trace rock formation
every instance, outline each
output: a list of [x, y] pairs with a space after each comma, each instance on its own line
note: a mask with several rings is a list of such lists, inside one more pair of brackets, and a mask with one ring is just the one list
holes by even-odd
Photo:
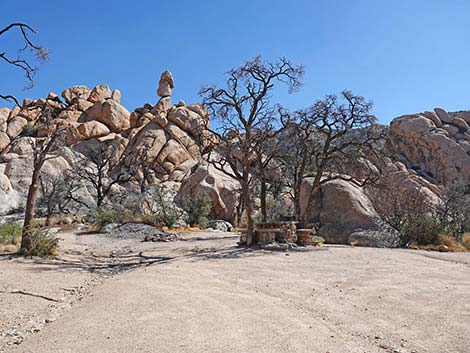
[[387, 146], [391, 155], [408, 168], [432, 183], [447, 186], [455, 184], [470, 183], [470, 130], [469, 126], [470, 120], [470, 112], [448, 113], [437, 107], [434, 112], [426, 112], [418, 114], [402, 116], [393, 120], [391, 124], [389, 140]]
[[58, 116], [55, 121], [58, 125], [66, 128], [67, 133], [66, 142], [56, 158], [46, 164], [45, 173], [59, 174], [70, 167], [80, 157], [86, 156], [92, 145], [104, 143], [116, 146], [116, 159], [123, 155], [125, 163], [132, 164], [139, 158], [145, 158], [145, 167], [150, 169], [154, 178], [149, 182], [168, 181], [181, 181], [184, 177], [201, 159], [201, 152], [209, 135], [209, 113], [199, 104], [192, 104], [187, 106], [181, 102], [174, 107], [171, 103], [171, 96], [174, 83], [172, 74], [166, 71], [161, 76], [157, 92], [160, 98], [155, 106], [148, 104], [136, 109], [132, 114], [120, 104], [121, 94], [119, 90], [112, 90], [106, 85], [99, 85], [91, 89], [85, 86], [75, 86], [62, 92], [63, 102], [55, 93], [50, 93], [46, 99], [25, 100], [21, 106], [0, 109], [0, 197], [1, 201], [0, 210], [4, 211], [17, 207], [24, 202], [31, 173], [32, 146], [35, 140], [48, 134], [42, 127], [43, 112], [45, 108], [53, 110]]
[[[201, 104], [186, 104], [182, 101], [172, 105], [171, 97], [175, 84], [172, 73], [166, 71], [161, 75], [157, 91], [158, 100], [155, 105], [146, 104], [129, 112], [121, 103], [121, 92], [102, 84], [90, 89], [85, 86], [75, 86], [62, 91], [62, 99], [52, 92], [46, 98], [34, 100], [25, 99], [21, 106], [0, 109], [0, 210], [4, 211], [23, 205], [30, 181], [34, 144], [49, 133], [44, 123], [45, 111], [54, 113], [56, 125], [65, 129], [67, 137], [55, 157], [47, 162], [44, 168], [44, 174], [60, 175], [80, 158], [86, 158], [95, 145], [112, 146], [116, 159], [120, 160], [120, 166], [131, 167], [149, 183], [170, 184], [179, 202], [186, 196], [207, 192], [213, 203], [213, 217], [233, 222], [236, 216], [240, 189], [239, 183], [205, 162], [202, 155], [215, 137], [210, 132], [209, 114]], [[437, 108], [433, 111], [399, 117], [392, 121], [384, 148], [387, 158], [364, 160], [365, 167], [380, 170], [388, 184], [423, 192], [432, 203], [438, 203], [445, 187], [470, 182], [470, 112], [465, 111], [452, 113]], [[325, 184], [322, 190], [323, 200], [320, 209], [320, 225], [319, 234], [331, 242], [375, 246], [394, 246], [398, 244], [398, 233], [382, 223], [363, 189], [345, 181], [336, 180]], [[302, 186], [302, 209], [319, 206], [304, 204], [311, 184], [308, 178]]]

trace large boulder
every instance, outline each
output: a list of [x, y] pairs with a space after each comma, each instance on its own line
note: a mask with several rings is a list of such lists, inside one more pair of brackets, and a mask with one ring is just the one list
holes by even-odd
[[180, 202], [186, 197], [196, 196], [198, 194], [203, 193], [208, 195], [212, 203], [212, 217], [234, 223], [236, 216], [236, 209], [239, 199], [240, 183], [207, 163], [201, 162], [196, 166], [185, 176], [180, 189], [175, 199]]
[[12, 139], [18, 136], [28, 124], [28, 120], [23, 117], [19, 116], [15, 116], [12, 120], [9, 121], [8, 126], [6, 132], [10, 138], [11, 139]]
[[118, 133], [124, 131], [130, 127], [130, 114], [128, 110], [114, 100], [106, 100], [102, 106], [102, 110], [101, 114], [97, 119], [108, 127], [109, 127], [112, 132]]
[[104, 124], [97, 121], [87, 121], [89, 122], [79, 124], [76, 128], [80, 134], [84, 139], [89, 139], [95, 137], [100, 137], [108, 135], [110, 132], [109, 128], [105, 125]]
[[101, 103], [108, 99], [112, 97], [112, 93], [108, 85], [98, 85], [93, 88], [88, 98], [89, 101], [93, 103], [101, 102]]
[[302, 215], [319, 207], [319, 219], [320, 227], [318, 232], [328, 243], [347, 244], [351, 244], [363, 246], [384, 247], [395, 247], [399, 245], [399, 235], [397, 231], [383, 223], [373, 207], [363, 188], [343, 180], [335, 180], [325, 183], [322, 187], [321, 199], [318, 204], [308, 205], [309, 194], [312, 188], [313, 178], [306, 178], [302, 184], [300, 197], [301, 201], [301, 211]]
[[79, 99], [88, 99], [90, 92], [89, 88], [85, 86], [74, 86], [71, 88], [67, 89], [62, 92], [62, 96], [69, 105], [73, 104], [74, 103]]

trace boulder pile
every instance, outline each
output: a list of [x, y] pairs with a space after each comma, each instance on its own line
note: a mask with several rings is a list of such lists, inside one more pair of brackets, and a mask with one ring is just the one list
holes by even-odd
[[387, 147], [396, 160], [402, 163], [401, 169], [406, 168], [423, 177], [433, 184], [447, 186], [454, 184], [465, 184], [470, 182], [470, 111], [448, 113], [439, 107], [432, 112], [426, 112], [418, 114], [402, 116], [393, 120], [390, 127], [390, 133]]
[[[148, 103], [129, 112], [121, 103], [121, 92], [106, 85], [98, 85], [91, 89], [85, 86], [75, 86], [63, 91], [61, 97], [51, 92], [46, 98], [34, 100], [25, 99], [20, 107], [0, 108], [0, 211], [12, 210], [24, 204], [31, 177], [34, 146], [50, 132], [48, 117], [54, 116], [54, 126], [62, 127], [65, 133], [63, 145], [55, 155], [44, 164], [43, 174], [59, 176], [81, 159], [86, 158], [93, 146], [112, 146], [114, 155], [122, 167], [129, 167], [148, 184], [162, 183], [171, 186], [178, 203], [186, 197], [204, 193], [209, 195], [213, 205], [211, 218], [221, 220], [212, 223], [211, 228], [225, 230], [232, 227], [228, 222], [235, 222], [240, 196], [240, 183], [203, 160], [203, 155], [215, 141], [215, 137], [210, 131], [210, 119], [208, 111], [200, 104], [171, 103], [175, 82], [172, 74], [166, 71], [161, 74], [157, 91], [158, 100], [154, 105]], [[437, 107], [434, 111], [398, 117], [392, 121], [384, 148], [388, 157], [366, 162], [382, 172], [387, 184], [422, 191], [432, 203], [437, 204], [445, 187], [470, 182], [470, 111], [450, 113]], [[345, 181], [334, 180], [322, 187], [323, 201], [320, 207], [320, 228], [317, 233], [330, 242], [385, 247], [398, 245], [398, 234], [379, 219], [364, 189]], [[311, 183], [308, 178], [301, 187], [302, 211], [317, 205], [306, 205]], [[155, 232], [147, 237], [149, 241], [170, 240]], [[83, 196], [93, 202], [93, 198], [88, 194]], [[122, 184], [121, 189], [130, 185]]]

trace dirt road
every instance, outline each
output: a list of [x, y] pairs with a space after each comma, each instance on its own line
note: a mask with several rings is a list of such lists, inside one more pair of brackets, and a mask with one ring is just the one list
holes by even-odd
[[[463, 353], [470, 352], [470, 254], [444, 254], [416, 251], [328, 246], [307, 251], [280, 253], [240, 249], [235, 246], [237, 236], [228, 232], [185, 235], [186, 240], [172, 243], [140, 243], [127, 240], [109, 242], [101, 236], [65, 236], [64, 247], [79, 249], [82, 257], [69, 260], [85, 264], [80, 268], [67, 268], [65, 259], [60, 266], [45, 272], [39, 270], [29, 275], [39, 278], [46, 273], [66, 273], [76, 271], [80, 276], [101, 275], [100, 280], [83, 299], [61, 313], [60, 318], [44, 326], [39, 332], [27, 336], [21, 344], [9, 346], [8, 352], [48, 353], [175, 352], [316, 352], [324, 353], [373, 352]], [[1, 259], [0, 272], [7, 266], [24, 266], [24, 259]], [[102, 265], [90, 270], [96, 262]], [[112, 275], [106, 270], [117, 270]], [[49, 278], [52, 287], [55, 279]]]

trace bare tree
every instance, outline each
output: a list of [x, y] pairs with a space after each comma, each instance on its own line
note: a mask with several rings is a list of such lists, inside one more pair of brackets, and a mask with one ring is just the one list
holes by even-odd
[[274, 131], [258, 131], [254, 137], [255, 142], [253, 146], [254, 146], [255, 161], [253, 169], [253, 175], [259, 185], [259, 194], [261, 218], [263, 223], [267, 223], [268, 216], [267, 203], [267, 199], [270, 188], [273, 185], [275, 190], [278, 186], [280, 166], [277, 160], [281, 153], [281, 149], [283, 141], [278, 138], [278, 135], [284, 130], [280, 129]]
[[133, 177], [135, 171], [133, 166], [125, 167], [121, 161], [116, 146], [103, 143], [99, 143], [92, 146], [85, 157], [73, 167], [73, 172], [76, 178], [89, 185], [94, 189], [96, 204], [99, 207], [103, 205], [105, 198], [109, 196], [114, 186], [120, 183], [129, 182]]
[[[309, 108], [296, 112], [294, 118], [288, 120], [286, 152], [282, 159], [286, 170], [290, 170], [291, 179], [289, 183], [293, 190], [293, 197], [295, 205], [295, 213], [297, 217], [301, 216], [301, 223], [307, 225], [310, 220], [316, 222], [318, 217], [321, 187], [324, 183], [339, 179], [348, 181], [363, 186], [372, 181], [377, 175], [376, 170], [371, 168], [360, 178], [354, 176], [352, 172], [358, 168], [358, 163], [377, 152], [377, 143], [385, 137], [383, 131], [375, 124], [377, 119], [371, 112], [372, 104], [363, 97], [354, 95], [349, 91], [342, 91], [340, 98], [334, 95], [330, 95], [319, 101]], [[300, 206], [300, 188], [305, 177], [313, 177], [312, 188], [308, 195], [306, 212], [301, 215]], [[316, 210], [312, 210], [313, 201], [316, 201]]]
[[[0, 30], [0, 36], [4, 35], [15, 30], [20, 30], [22, 45], [18, 51], [19, 54], [17, 58], [13, 58], [5, 52], [0, 51], [0, 59], [5, 63], [18, 69], [23, 72], [28, 82], [25, 88], [32, 88], [34, 83], [33, 79], [37, 69], [26, 57], [21, 55], [28, 50], [32, 52], [38, 62], [44, 62], [48, 57], [48, 50], [40, 45], [35, 44], [31, 38], [31, 35], [36, 33], [35, 29], [24, 23], [12, 23]], [[6, 100], [11, 101], [18, 105], [20, 105], [16, 97], [10, 94], [0, 94], [0, 98]]]
[[57, 213], [69, 213], [81, 207], [89, 207], [78, 195], [79, 191], [83, 186], [83, 183], [72, 174], [71, 170], [66, 170], [60, 175], [41, 175], [40, 180], [40, 192], [39, 205], [45, 208], [46, 214], [46, 225], [50, 225], [51, 216]]
[[42, 109], [41, 116], [41, 120], [51, 131], [46, 138], [35, 138], [33, 141], [33, 170], [31, 178], [31, 183], [28, 190], [27, 199], [25, 209], [25, 217], [22, 236], [21, 251], [27, 251], [31, 249], [32, 243], [32, 224], [35, 214], [36, 201], [38, 193], [40, 178], [43, 165], [48, 160], [56, 157], [54, 153], [53, 153], [61, 143], [59, 143], [60, 138], [64, 136], [63, 133], [66, 128], [60, 127], [53, 121], [58, 114], [58, 110], [45, 105]]
[[444, 231], [459, 240], [465, 232], [470, 231], [470, 184], [456, 184], [448, 187], [444, 195], [443, 195], [441, 203], [437, 207], [437, 215]]
[[301, 84], [300, 79], [303, 74], [303, 67], [292, 64], [289, 60], [282, 58], [276, 62], [263, 62], [260, 57], [256, 57], [239, 68], [229, 70], [225, 89], [214, 86], [201, 87], [200, 94], [203, 99], [203, 103], [213, 115], [221, 124], [220, 132], [214, 132], [219, 138], [221, 143], [218, 149], [219, 156], [211, 158], [209, 153], [209, 160], [215, 168], [241, 182], [243, 203], [247, 218], [248, 245], [252, 245], [254, 229], [252, 214], [251, 173], [253, 166], [256, 162], [255, 152], [256, 144], [255, 136], [258, 131], [271, 131], [278, 120], [276, 106], [271, 103], [271, 95], [276, 83], [286, 84], [290, 93], [298, 89]]

